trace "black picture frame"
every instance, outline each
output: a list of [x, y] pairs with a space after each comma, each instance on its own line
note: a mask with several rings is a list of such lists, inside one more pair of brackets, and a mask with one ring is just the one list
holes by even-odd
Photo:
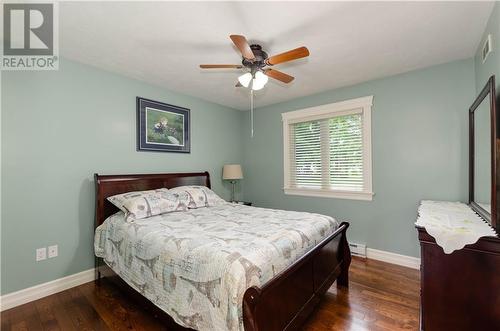
[[140, 97], [136, 97], [137, 119], [137, 151], [171, 152], [182, 153], [190, 153], [190, 109], [172, 105]]

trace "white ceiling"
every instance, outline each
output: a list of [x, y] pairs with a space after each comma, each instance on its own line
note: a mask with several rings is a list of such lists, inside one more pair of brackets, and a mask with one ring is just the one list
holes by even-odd
[[288, 86], [271, 80], [264, 89], [256, 94], [256, 107], [262, 106], [436, 64], [473, 56], [493, 6], [492, 2], [268, 2], [167, 2], [68, 2], [60, 4], [60, 51], [62, 56], [161, 86], [168, 89], [239, 109], [248, 109], [248, 90], [234, 87], [240, 70], [202, 71], [197, 65], [204, 63], [240, 63], [241, 57], [229, 39], [229, 34], [243, 34], [251, 42], [260, 43], [270, 55], [301, 46], [307, 46], [312, 54], [308, 58], [275, 67], [297, 78]]

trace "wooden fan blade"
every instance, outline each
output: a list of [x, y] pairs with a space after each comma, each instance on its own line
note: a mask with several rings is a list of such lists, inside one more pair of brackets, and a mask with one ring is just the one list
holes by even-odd
[[245, 37], [241, 35], [230, 35], [231, 40], [232, 40], [235, 45], [240, 51], [245, 59], [253, 61], [254, 59], [255, 61], [255, 56], [249, 45], [249, 44]]
[[265, 62], [269, 65], [275, 65], [281, 63], [290, 61], [309, 56], [310, 55], [309, 50], [305, 47], [300, 47], [280, 54], [269, 57]]
[[265, 69], [265, 74], [270, 77], [285, 83], [289, 83], [294, 80], [294, 77], [277, 70], [273, 69], [267, 69], [266, 71]]
[[240, 65], [224, 64], [202, 64], [201, 63], [200, 68], [205, 69], [212, 69], [225, 68], [236, 69], [240, 69], [244, 66]]

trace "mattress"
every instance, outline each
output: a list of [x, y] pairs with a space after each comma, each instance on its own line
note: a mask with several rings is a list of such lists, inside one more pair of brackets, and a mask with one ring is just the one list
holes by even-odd
[[331, 217], [318, 214], [259, 208], [228, 203], [220, 206], [201, 208], [169, 213], [143, 219], [126, 222], [124, 212], [119, 212], [109, 217], [95, 232], [95, 254], [100, 257], [128, 284], [171, 316], [180, 325], [197, 330], [243, 330], [242, 302], [245, 291], [255, 285], [260, 287], [299, 258], [338, 228], [339, 223]]

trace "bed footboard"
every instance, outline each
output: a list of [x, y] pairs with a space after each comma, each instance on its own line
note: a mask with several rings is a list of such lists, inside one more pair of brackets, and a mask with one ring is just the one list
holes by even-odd
[[351, 260], [350, 252], [346, 237], [346, 233], [349, 223], [343, 221], [338, 229], [292, 265], [260, 288], [255, 286], [250, 288], [245, 292], [243, 302], [243, 315], [245, 331], [257, 331], [294, 330], [299, 328], [305, 321], [330, 286], [337, 280], [337, 286], [348, 286], [348, 271]]

